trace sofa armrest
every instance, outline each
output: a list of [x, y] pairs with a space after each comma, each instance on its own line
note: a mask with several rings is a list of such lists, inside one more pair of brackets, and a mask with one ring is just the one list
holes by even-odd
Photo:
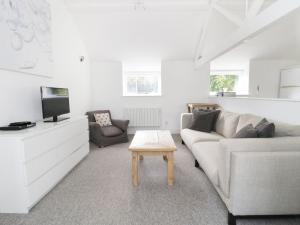
[[129, 124], [129, 120], [118, 120], [112, 119], [112, 124], [117, 127], [123, 130], [124, 132], [127, 131], [128, 126]]
[[229, 207], [231, 212], [235, 215], [273, 215], [300, 214], [300, 151], [276, 151], [274, 152], [233, 152], [231, 157], [230, 182]]
[[[300, 213], [300, 199], [295, 199], [299, 202], [294, 201], [291, 195], [300, 196], [300, 137], [282, 137], [280, 138], [256, 139], [228, 139], [220, 140], [220, 151], [217, 157], [218, 172], [220, 188], [225, 196], [229, 199], [228, 208], [235, 215], [261, 215], [282, 213], [287, 215], [289, 209], [291, 213], [297, 211]], [[287, 200], [291, 201], [291, 207], [288, 206]], [[284, 201], [284, 205], [280, 205], [280, 201]]]
[[180, 130], [182, 130], [186, 128], [190, 128], [192, 124], [192, 118], [193, 114], [191, 113], [182, 113], [181, 115]]

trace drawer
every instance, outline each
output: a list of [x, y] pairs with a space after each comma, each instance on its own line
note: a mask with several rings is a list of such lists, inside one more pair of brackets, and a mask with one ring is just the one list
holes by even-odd
[[55, 148], [41, 155], [40, 155], [32, 160], [28, 161], [24, 164], [25, 176], [25, 185], [29, 185], [43, 175], [53, 168], [54, 166], [58, 164], [71, 154], [76, 151], [82, 146], [88, 143], [88, 131], [85, 131], [85, 132], [79, 135], [73, 137], [66, 142]]
[[72, 138], [88, 130], [88, 124], [87, 119], [83, 119], [78, 121], [70, 123], [66, 125], [42, 134], [26, 139], [24, 139], [24, 157], [23, 161], [27, 161], [32, 159], [38, 156], [43, 154], [48, 151], [58, 146]]
[[28, 208], [32, 207], [51, 190], [54, 186], [76, 166], [89, 152], [89, 144], [87, 143], [64, 160], [33, 183], [29, 186], [28, 187]]

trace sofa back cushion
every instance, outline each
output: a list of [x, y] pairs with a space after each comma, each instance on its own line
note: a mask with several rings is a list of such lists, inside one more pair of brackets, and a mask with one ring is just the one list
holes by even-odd
[[236, 133], [237, 133], [244, 127], [250, 124], [254, 126], [252, 127], [255, 127], [265, 118], [251, 114], [241, 114], [239, 118], [238, 124], [237, 126]]
[[272, 121], [275, 125], [275, 137], [295, 136], [300, 136], [300, 125], [293, 125], [286, 123], [276, 121]]
[[222, 135], [227, 138], [231, 138], [235, 135], [237, 127], [239, 120], [240, 115], [239, 114], [227, 111], [221, 111], [221, 112], [216, 123], [216, 132]]

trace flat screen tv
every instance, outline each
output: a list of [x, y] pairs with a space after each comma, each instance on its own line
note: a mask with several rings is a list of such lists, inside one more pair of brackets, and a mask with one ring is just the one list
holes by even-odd
[[53, 118], [50, 120], [45, 120], [45, 122], [57, 122], [66, 119], [69, 119], [65, 117], [58, 119], [58, 116], [70, 113], [69, 100], [69, 92], [67, 88], [42, 87], [41, 88], [42, 109], [44, 119], [49, 118]]

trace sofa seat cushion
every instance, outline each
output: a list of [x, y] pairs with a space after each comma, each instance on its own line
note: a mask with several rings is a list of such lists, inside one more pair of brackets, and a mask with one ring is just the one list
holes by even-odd
[[200, 165], [200, 166], [204, 171], [211, 181], [215, 186], [219, 186], [218, 163], [217, 165], [218, 159], [218, 154], [220, 154], [220, 143], [218, 142], [199, 142], [194, 144], [192, 148], [192, 152], [194, 156], [197, 160]]
[[239, 120], [239, 116], [241, 115], [232, 112], [226, 111], [221, 111], [221, 112], [216, 123], [216, 132], [221, 135], [227, 138], [231, 138], [236, 134], [236, 130]]
[[105, 127], [101, 127], [101, 129], [103, 133], [104, 136], [108, 137], [112, 137], [121, 135], [123, 132], [122, 130], [115, 126], [107, 126]]
[[224, 138], [224, 137], [214, 132], [209, 133], [198, 131], [192, 130], [187, 128], [182, 130], [181, 131], [181, 137], [189, 149], [192, 149], [192, 147], [194, 143], [208, 141], [208, 142], [213, 141], [218, 141]]

